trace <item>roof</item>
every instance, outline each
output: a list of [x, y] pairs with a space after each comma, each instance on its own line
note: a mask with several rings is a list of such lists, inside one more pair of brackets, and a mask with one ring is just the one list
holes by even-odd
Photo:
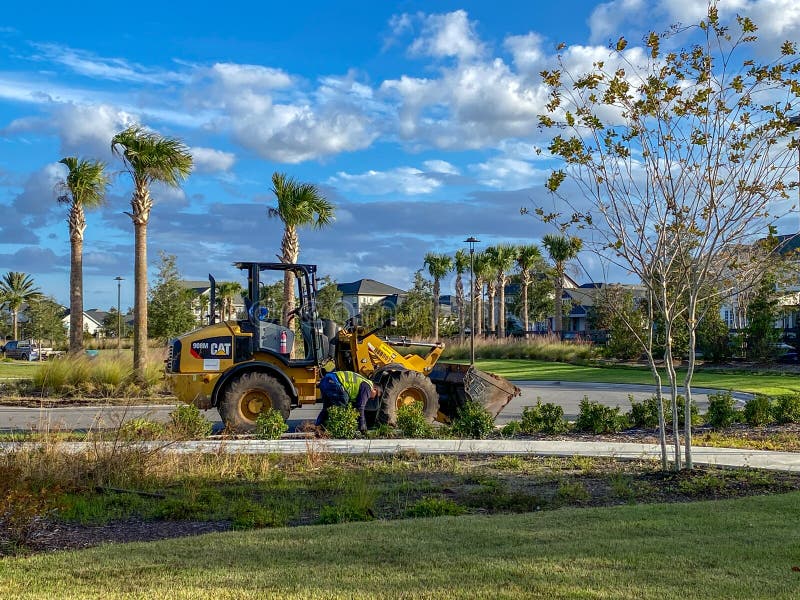
[[362, 279], [349, 283], [341, 283], [336, 286], [343, 295], [376, 296], [405, 295], [407, 293], [403, 290], [371, 279]]
[[195, 290], [199, 293], [203, 293], [210, 289], [210, 284], [208, 280], [182, 280], [178, 282], [180, 286], [185, 289]]

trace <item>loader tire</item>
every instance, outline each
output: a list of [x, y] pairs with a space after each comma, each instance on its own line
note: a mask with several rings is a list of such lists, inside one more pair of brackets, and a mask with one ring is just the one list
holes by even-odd
[[269, 408], [276, 409], [286, 421], [290, 412], [290, 399], [283, 385], [273, 377], [267, 374], [255, 372], [242, 374], [230, 384], [218, 408], [222, 421], [229, 430], [242, 433], [250, 432], [254, 430], [259, 413]]
[[378, 417], [378, 422], [396, 426], [397, 418], [397, 410], [401, 407], [417, 402], [421, 402], [423, 406], [423, 413], [428, 423], [432, 423], [438, 414], [439, 406], [439, 400], [435, 385], [428, 377], [421, 373], [414, 371], [402, 371], [393, 375], [391, 379], [387, 382], [383, 393], [381, 407]]

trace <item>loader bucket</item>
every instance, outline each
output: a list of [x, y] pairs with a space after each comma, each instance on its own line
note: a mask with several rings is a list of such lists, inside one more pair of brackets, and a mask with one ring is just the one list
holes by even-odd
[[438, 420], [447, 422], [454, 418], [458, 410], [469, 400], [479, 403], [495, 418], [511, 399], [521, 393], [520, 389], [505, 379], [491, 373], [479, 370], [468, 365], [449, 363], [437, 363], [431, 372], [429, 377], [436, 387], [439, 395], [440, 405]]

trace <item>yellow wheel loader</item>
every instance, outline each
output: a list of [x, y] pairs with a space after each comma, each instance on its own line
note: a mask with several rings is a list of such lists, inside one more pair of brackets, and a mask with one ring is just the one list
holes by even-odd
[[[383, 389], [382, 395], [370, 401], [366, 409], [370, 422], [394, 424], [400, 407], [419, 402], [427, 419], [446, 422], [454, 417], [461, 406], [468, 400], [479, 402], [495, 416], [519, 392], [518, 388], [500, 377], [463, 365], [436, 363], [445, 346], [440, 343], [421, 344], [405, 340], [389, 341], [377, 335], [390, 322], [371, 330], [359, 325], [357, 317], [350, 318], [342, 328], [332, 321], [320, 319], [317, 310], [316, 265], [251, 262], [240, 262], [233, 265], [247, 272], [246, 318], [210, 324], [170, 341], [166, 369], [170, 385], [178, 399], [204, 409], [216, 407], [228, 429], [244, 432], [252, 430], [261, 411], [272, 408], [288, 419], [291, 408], [318, 402], [320, 396], [317, 384], [327, 369], [355, 371], [378, 383]], [[283, 275], [290, 271], [297, 283], [298, 306], [290, 315], [290, 323], [282, 323], [269, 312], [269, 301], [262, 285], [265, 276]], [[398, 348], [412, 346], [428, 347], [425, 354], [403, 353]], [[210, 276], [212, 314], [215, 298], [215, 280]]]

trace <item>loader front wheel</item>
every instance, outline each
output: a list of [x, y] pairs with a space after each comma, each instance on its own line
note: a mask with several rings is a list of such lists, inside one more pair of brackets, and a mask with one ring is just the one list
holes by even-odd
[[417, 402], [422, 404], [423, 413], [427, 422], [432, 423], [438, 414], [439, 406], [439, 401], [436, 388], [432, 381], [423, 374], [415, 371], [403, 371], [393, 375], [390, 380], [386, 383], [382, 398], [382, 402], [378, 420], [382, 423], [396, 425], [397, 419], [397, 409]]
[[223, 422], [228, 429], [242, 433], [253, 431], [259, 414], [263, 411], [271, 408], [277, 411], [287, 420], [290, 412], [290, 399], [283, 385], [273, 377], [267, 374], [254, 372], [243, 374], [231, 383], [218, 407]]

